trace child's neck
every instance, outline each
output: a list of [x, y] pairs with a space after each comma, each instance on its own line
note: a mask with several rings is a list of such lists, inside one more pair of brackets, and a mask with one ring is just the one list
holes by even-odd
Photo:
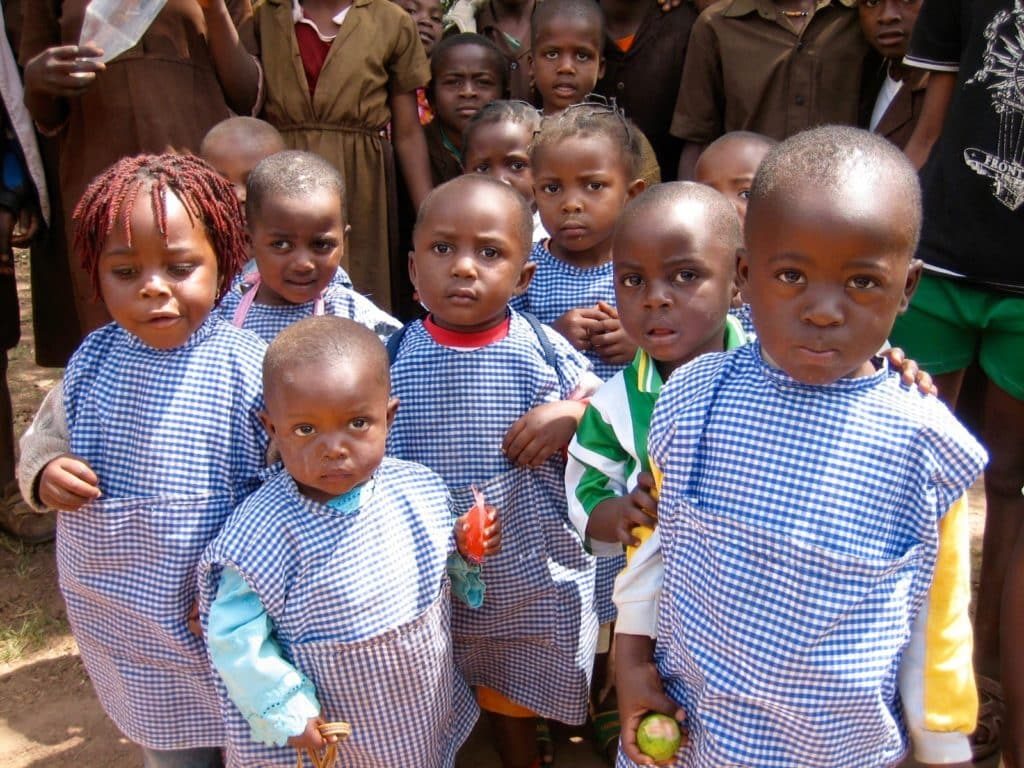
[[579, 268], [590, 268], [599, 266], [612, 261], [611, 249], [612, 241], [611, 232], [607, 237], [590, 248], [581, 250], [570, 250], [560, 244], [553, 238], [548, 239], [548, 251], [558, 259], [566, 263]]
[[506, 31], [506, 26], [515, 27], [521, 30], [523, 25], [529, 30], [529, 24], [535, 5], [534, 0], [489, 0], [491, 4], [491, 9], [498, 27]]
[[438, 120], [438, 126], [440, 133], [442, 144], [447, 152], [457, 159], [461, 165], [463, 161], [463, 157], [461, 149], [463, 145], [463, 137], [462, 132], [443, 123], [438, 118], [434, 118]]
[[605, 15], [606, 21], [606, 33], [609, 38], [616, 40], [636, 34], [644, 18], [656, 4], [653, 0], [646, 0], [639, 2], [632, 0], [601, 0], [600, 5]]

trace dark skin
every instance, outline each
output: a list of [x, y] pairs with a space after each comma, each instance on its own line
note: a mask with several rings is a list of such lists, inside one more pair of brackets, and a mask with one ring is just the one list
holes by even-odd
[[[749, 213], [746, 225], [748, 250], [739, 259], [740, 284], [759, 321], [758, 330], [765, 357], [801, 382], [826, 385], [841, 378], [872, 375], [871, 357], [885, 339], [897, 313], [906, 308], [920, 272], [920, 264], [911, 260], [911, 240], [900, 224], [911, 213], [898, 195], [876, 184], [868, 185], [856, 180], [843, 192], [818, 189], [779, 192]], [[634, 735], [640, 720], [649, 711], [659, 712], [685, 723], [685, 713], [666, 695], [653, 660], [654, 640], [648, 637], [618, 634], [616, 660], [623, 751], [641, 766], [657, 764], [639, 751]], [[854, 194], [869, 187], [873, 194]]]
[[1004, 740], [1003, 758], [1006, 768], [1024, 768], [1024, 656], [1019, 651], [1019, 641], [1024, 628], [1024, 582], [1024, 532], [1019, 532], [1017, 542], [1007, 573], [1003, 596], [1003, 611], [1004, 619], [1002, 637], [1002, 671], [1006, 709], [1006, 720], [1002, 731]]
[[534, 0], [492, 0], [496, 26], [504, 33], [518, 40], [524, 45], [530, 45], [531, 18], [535, 5]]

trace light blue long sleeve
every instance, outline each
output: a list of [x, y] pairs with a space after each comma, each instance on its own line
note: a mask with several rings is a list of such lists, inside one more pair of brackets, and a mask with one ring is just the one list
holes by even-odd
[[253, 740], [282, 747], [289, 737], [303, 732], [309, 718], [317, 716], [321, 709], [312, 683], [284, 658], [280, 648], [273, 636], [273, 625], [261, 601], [236, 570], [226, 566], [222, 573], [217, 595], [210, 608], [207, 633], [207, 641], [214, 666], [225, 683], [230, 697], [250, 725]]

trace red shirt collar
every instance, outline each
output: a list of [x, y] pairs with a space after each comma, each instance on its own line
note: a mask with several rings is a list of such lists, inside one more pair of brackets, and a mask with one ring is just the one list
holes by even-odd
[[502, 322], [492, 328], [486, 330], [473, 332], [463, 332], [442, 328], [433, 321], [432, 316], [428, 315], [422, 322], [426, 331], [438, 343], [446, 347], [475, 349], [480, 348], [499, 341], [507, 337], [510, 325], [510, 316], [506, 316]]

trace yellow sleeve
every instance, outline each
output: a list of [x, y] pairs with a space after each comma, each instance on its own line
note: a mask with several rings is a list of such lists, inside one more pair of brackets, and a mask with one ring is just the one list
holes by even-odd
[[970, 545], [967, 498], [965, 494], [955, 502], [938, 524], [938, 554], [931, 588], [912, 629], [911, 639], [900, 667], [900, 688], [907, 725], [913, 741], [917, 760], [930, 763], [956, 762], [971, 759], [967, 736], [975, 729], [978, 707], [978, 700], [972, 660], [973, 636], [968, 610], [970, 599]]

